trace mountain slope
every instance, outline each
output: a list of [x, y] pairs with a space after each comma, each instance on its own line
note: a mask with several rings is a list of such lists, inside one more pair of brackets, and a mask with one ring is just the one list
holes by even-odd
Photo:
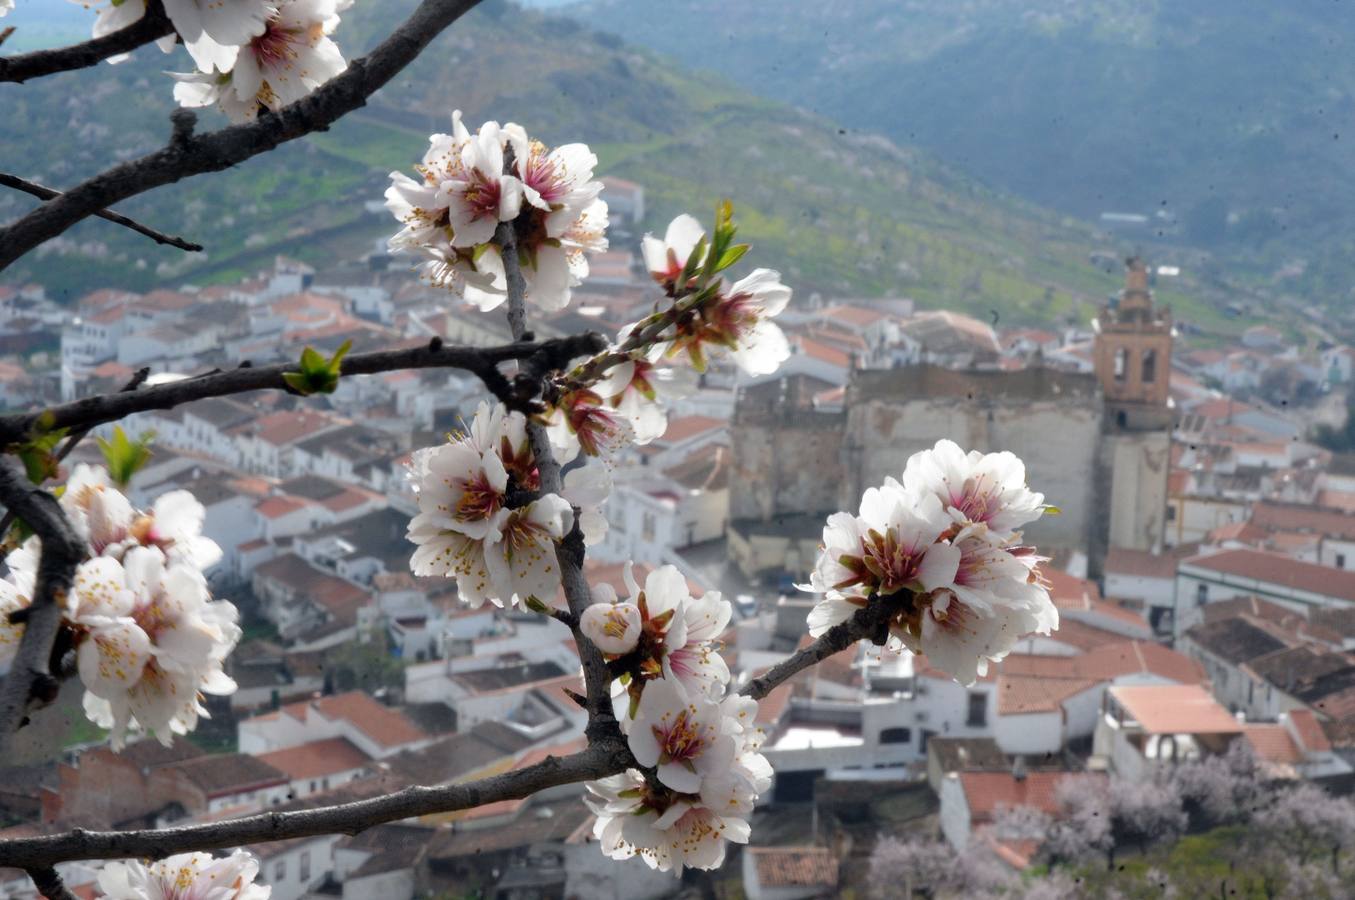
[[751, 0], [730, 4], [707, 0], [594, 0], [574, 11], [585, 21], [734, 79], [751, 90], [833, 116], [849, 126], [880, 132], [901, 143], [919, 146], [994, 186], [1087, 219], [1106, 211], [1152, 213], [1164, 207], [1180, 219], [1180, 235], [1194, 244], [1232, 254], [1241, 264], [1265, 273], [1298, 256], [1310, 263], [1302, 276], [1285, 283], [1326, 301], [1355, 276], [1355, 95], [1355, 8], [1328, 0], [1027, 0], [845, 0], [831, 5], [794, 0]]
[[[56, 290], [239, 277], [280, 251], [318, 262], [358, 255], [393, 230], [390, 220], [365, 208], [382, 196], [388, 170], [407, 167], [422, 155], [429, 131], [446, 130], [449, 111], [460, 106], [471, 123], [489, 117], [522, 122], [547, 142], [584, 140], [599, 153], [602, 172], [637, 180], [649, 188], [650, 227], [658, 228], [679, 210], [708, 214], [720, 197], [731, 197], [762, 264], [778, 267], [802, 293], [909, 295], [922, 302], [1030, 321], [1077, 315], [1118, 284], [1119, 274], [1091, 266], [1088, 255], [1095, 249], [1113, 249], [1090, 229], [976, 185], [922, 154], [839, 128], [822, 119], [741, 93], [715, 77], [677, 73], [669, 63], [564, 19], [519, 12], [497, 3], [476, 11], [442, 37], [399, 79], [333, 129], [225, 172], [169, 186], [118, 207], [156, 227], [198, 238], [210, 248], [206, 259], [159, 248], [99, 221], [84, 224], [44, 254], [34, 254], [3, 275], [5, 280], [38, 279]], [[19, 86], [0, 86], [0, 112], [27, 127], [0, 136], [0, 166], [61, 188], [119, 159], [157, 147], [167, 132], [169, 85], [159, 71], [183, 65], [149, 48], [132, 61]], [[338, 33], [346, 51], [355, 56], [415, 0], [358, 3]], [[1210, 304], [1180, 295], [1166, 298], [1206, 327], [1228, 327]], [[11, 194], [0, 196], [0, 217], [11, 216], [30, 202]]]

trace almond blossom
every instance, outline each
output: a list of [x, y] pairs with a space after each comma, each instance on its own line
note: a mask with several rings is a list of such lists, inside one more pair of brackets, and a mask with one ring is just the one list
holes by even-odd
[[223, 663], [241, 636], [234, 605], [224, 601], [212, 601], [202, 574], [181, 560], [167, 563], [164, 554], [154, 546], [129, 549], [121, 563], [109, 557], [95, 557], [78, 567], [68, 619], [86, 634], [77, 647], [77, 666], [86, 691], [85, 709], [98, 724], [111, 729], [114, 748], [122, 744], [129, 730], [148, 730], [168, 745], [172, 734], [188, 734], [205, 711], [200, 704], [201, 693], [231, 694], [236, 684], [223, 671]]
[[502, 521], [500, 539], [484, 544], [485, 567], [489, 577], [491, 589], [490, 599], [502, 606], [525, 601], [531, 597], [544, 602], [554, 597], [562, 583], [554, 545], [573, 528], [574, 514], [569, 502], [555, 494], [547, 494], [538, 500], [507, 512]]
[[1033, 492], [1027, 487], [1025, 464], [1011, 452], [983, 454], [977, 451], [964, 452], [952, 441], [940, 439], [932, 449], [913, 454], [906, 463], [902, 481], [911, 491], [937, 496], [952, 520], [963, 525], [982, 525], [1002, 539], [1009, 538], [1022, 526], [1041, 517], [1046, 510], [1043, 494]]
[[791, 289], [781, 283], [779, 273], [768, 269], [758, 269], [731, 286], [726, 293], [719, 293], [695, 308], [693, 314], [679, 320], [671, 353], [686, 352], [697, 370], [705, 368], [705, 347], [713, 346], [726, 348], [737, 365], [750, 375], [765, 375], [776, 371], [790, 355], [789, 345], [782, 330], [769, 320], [785, 309], [792, 294]]
[[716, 869], [724, 862], [727, 842], [747, 843], [751, 831], [747, 820], [759, 796], [771, 788], [772, 769], [760, 752], [762, 733], [750, 724], [756, 716], [757, 702], [738, 696], [719, 704], [723, 713], [721, 735], [734, 745], [734, 756], [723, 769], [707, 774], [697, 794], [675, 791], [659, 781], [650, 781], [637, 769], [585, 784], [588, 794], [585, 801], [597, 816], [593, 830], [605, 855], [615, 860], [640, 856], [650, 867], [680, 875], [684, 867]]
[[[606, 401], [629, 427], [629, 436], [636, 445], [645, 445], [662, 436], [667, 428], [668, 415], [663, 400], [686, 396], [694, 386], [694, 375], [690, 368], [660, 364], [667, 347], [666, 342], [656, 341], [646, 351], [638, 351], [630, 358], [609, 368], [601, 379], [592, 386], [592, 391]], [[618, 343], [624, 343], [634, 326], [627, 326], [619, 336]]]
[[[329, 37], [340, 22], [339, 13], [351, 3], [346, 0], [276, 0], [263, 6], [266, 14], [259, 28], [241, 42], [236, 53], [202, 51], [195, 55], [202, 73], [171, 73], [178, 82], [174, 94], [180, 105], [192, 108], [216, 104], [234, 122], [252, 121], [262, 107], [274, 111], [301, 99], [348, 67], [338, 47]], [[202, 6], [219, 7], [224, 4], [204, 1]], [[179, 0], [194, 6], [199, 0]], [[209, 30], [206, 37], [216, 40]]]
[[14, 8], [14, 0], [0, 0], [0, 17], [3, 17]]
[[1024, 467], [1012, 454], [965, 454], [951, 442], [941, 441], [935, 449], [911, 457], [901, 482], [891, 478], [864, 493], [859, 516], [839, 512], [829, 518], [823, 533], [823, 548], [807, 588], [823, 595], [808, 616], [809, 633], [816, 638], [872, 603], [895, 604], [887, 625], [892, 641], [927, 656], [931, 664], [967, 685], [986, 672], [990, 662], [1002, 659], [1024, 634], [1048, 634], [1059, 626], [1057, 611], [1035, 569], [1040, 559], [1031, 548], [1018, 545], [1016, 527], [1044, 512], [1043, 498], [1025, 488]]
[[490, 121], [483, 124], [477, 133], [462, 144], [457, 159], [449, 161], [440, 175], [436, 202], [446, 206], [452, 247], [470, 248], [487, 243], [493, 236], [499, 222], [516, 219], [523, 199], [522, 183], [514, 176], [504, 174], [504, 152], [505, 138], [498, 123]]
[[[641, 635], [642, 619], [639, 608], [633, 604], [612, 602], [596, 602], [584, 610], [580, 622], [580, 627], [584, 634], [602, 653], [612, 656], [621, 656], [635, 649]], [[4, 596], [0, 593], [0, 605]], [[0, 634], [1, 642], [4, 634]]]
[[22, 624], [11, 623], [9, 618], [10, 614], [26, 608], [31, 604], [31, 586], [25, 587], [11, 580], [0, 580], [0, 673], [7, 671], [12, 662], [25, 628]]
[[581, 452], [588, 456], [610, 458], [625, 445], [632, 442], [633, 436], [629, 423], [608, 406], [598, 394], [588, 388], [578, 388], [564, 393], [550, 410], [545, 419], [546, 433], [559, 461], [564, 465], [575, 459]]
[[104, 864], [97, 878], [98, 897], [104, 900], [267, 900], [271, 895], [271, 886], [254, 883], [259, 873], [259, 863], [253, 855], [240, 849], [223, 858], [216, 858], [205, 852], [184, 853], [153, 862], [134, 860], [111, 861]]
[[[662, 240], [646, 234], [642, 240], [642, 253], [646, 267], [652, 278], [673, 295], [682, 287], [677, 282], [697, 246], [703, 244], [706, 235], [703, 226], [690, 214], [681, 214], [671, 221]], [[700, 264], [704, 258], [704, 253], [692, 263], [693, 267]]]

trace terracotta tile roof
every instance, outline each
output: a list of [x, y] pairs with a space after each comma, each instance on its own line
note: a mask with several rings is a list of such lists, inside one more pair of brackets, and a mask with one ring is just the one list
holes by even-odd
[[340, 737], [308, 743], [286, 749], [258, 755], [258, 759], [282, 772], [291, 780], [319, 778], [361, 768], [371, 763], [371, 758], [345, 738]]
[[970, 810], [971, 821], [976, 824], [992, 821], [994, 815], [999, 809], [1020, 806], [1028, 806], [1052, 815], [1059, 811], [1055, 796], [1058, 783], [1069, 777], [1099, 777], [1061, 772], [1030, 771], [1023, 778], [1017, 779], [1009, 772], [961, 772], [957, 774]]
[[255, 506], [255, 511], [266, 519], [276, 519], [313, 505], [310, 500], [286, 495], [275, 495], [265, 499]]
[[1071, 678], [1109, 680], [1126, 674], [1147, 673], [1184, 684], [1197, 684], [1205, 681], [1205, 674], [1199, 663], [1182, 654], [1151, 641], [1126, 640], [1116, 643], [1103, 645], [1076, 656], [1056, 656], [1021, 654], [1010, 655], [997, 665], [1002, 674], [1022, 675], [1050, 678]]
[[1069, 618], [1065, 618], [1060, 621], [1059, 628], [1045, 639], [1068, 645], [1085, 652], [1107, 644], [1119, 643], [1125, 640], [1124, 635], [1103, 629]]
[[347, 626], [355, 623], [358, 609], [367, 603], [369, 594], [367, 590], [349, 581], [316, 568], [294, 553], [288, 553], [261, 565], [255, 569], [255, 575], [273, 579], [293, 589], [297, 595], [322, 606], [333, 618], [335, 622]]
[[1283, 725], [1274, 723], [1244, 723], [1242, 727], [1244, 736], [1259, 759], [1273, 764], [1290, 765], [1302, 761], [1303, 754]]
[[1191, 627], [1185, 635], [1198, 646], [1232, 664], [1242, 664], [1285, 648], [1288, 643], [1270, 631], [1248, 620], [1247, 616], [1236, 616], [1207, 622]]
[[818, 847], [749, 847], [745, 851], [753, 857], [758, 882], [764, 889], [801, 887], [835, 889], [838, 884], [838, 860], [829, 849]]
[[1197, 556], [1183, 561], [1182, 565], [1243, 579], [1248, 579], [1285, 588], [1348, 600], [1355, 602], [1355, 572], [1300, 561], [1278, 554], [1246, 549], [1237, 549], [1206, 556]]
[[1174, 579], [1176, 574], [1178, 557], [1171, 554], [1155, 554], [1148, 551], [1133, 550], [1119, 547], [1110, 547], [1104, 566], [1107, 575], [1122, 575], [1147, 578]]
[[1052, 601], [1061, 609], [1089, 609], [1101, 600], [1100, 590], [1094, 582], [1074, 576], [1050, 564], [1040, 565], [1037, 571], [1048, 587]]
[[348, 721], [367, 737], [384, 747], [389, 747], [412, 743], [425, 739], [427, 735], [405, 716], [398, 711], [385, 706], [364, 692], [354, 691], [310, 701], [308, 705], [329, 720], [341, 719]]
[[210, 798], [230, 795], [286, 783], [286, 778], [282, 772], [256, 757], [244, 754], [231, 753], [199, 757], [164, 766], [161, 771], [179, 773]]
[[672, 444], [686, 440], [700, 434], [727, 427], [729, 423], [727, 419], [718, 418], [700, 415], [691, 415], [682, 417], [670, 418], [665, 434], [659, 439], [659, 443]]
[[1005, 673], [999, 676], [997, 684], [998, 712], [1002, 715], [1032, 714], [1059, 710], [1063, 702], [1075, 695], [1091, 689], [1100, 684], [1099, 680], [1076, 678], [1053, 678], [1034, 676], [1010, 675]]
[[1305, 709], [1297, 709], [1286, 713], [1302, 748], [1308, 752], [1315, 753], [1327, 752], [1331, 750], [1332, 746], [1321, 726], [1320, 722], [1311, 710]]
[[1268, 530], [1299, 532], [1309, 532], [1330, 537], [1355, 538], [1355, 513], [1306, 504], [1284, 503], [1276, 501], [1260, 501], [1253, 505], [1250, 520], [1253, 525]]
[[877, 322], [892, 318], [891, 314], [886, 311], [860, 306], [842, 304], [824, 308], [819, 315], [821, 319], [844, 323], [861, 328], [867, 327]]
[[250, 435], [264, 442], [277, 446], [285, 446], [314, 435], [339, 423], [331, 417], [315, 410], [303, 409], [276, 412], [236, 428], [235, 433]]
[[1115, 686], [1110, 688], [1110, 694], [1148, 734], [1188, 734], [1241, 733], [1241, 727], [1237, 720], [1222, 707], [1206, 689], [1197, 684], [1159, 686]]

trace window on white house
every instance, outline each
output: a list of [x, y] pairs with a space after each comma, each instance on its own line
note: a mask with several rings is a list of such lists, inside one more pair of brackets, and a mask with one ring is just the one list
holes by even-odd
[[880, 732], [879, 739], [879, 744], [905, 744], [911, 742], [911, 729], [906, 727], [885, 728]]
[[284, 859], [276, 862], [274, 868], [274, 881], [283, 881], [286, 877], [286, 860]]
[[311, 874], [310, 851], [304, 851], [300, 854], [299, 865], [299, 878], [303, 883], [309, 880]]
[[974, 691], [969, 693], [968, 700], [966, 724], [971, 727], [984, 727], [986, 723], [987, 697], [986, 692]]

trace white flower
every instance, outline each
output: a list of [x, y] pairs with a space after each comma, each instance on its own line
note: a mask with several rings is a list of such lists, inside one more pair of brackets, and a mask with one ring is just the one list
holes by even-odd
[[811, 579], [813, 590], [820, 592], [832, 591], [860, 598], [876, 595], [888, 595], [907, 588], [918, 587], [929, 591], [952, 581], [960, 554], [948, 545], [936, 542], [949, 523], [935, 498], [926, 498], [915, 505], [903, 491], [887, 486], [868, 489], [863, 497], [860, 517], [838, 512], [830, 517], [823, 532], [823, 548]]
[[121, 563], [107, 556], [89, 560], [77, 567], [74, 588], [68, 601], [70, 622], [88, 632], [77, 648], [77, 666], [87, 692], [86, 707], [98, 724], [111, 728], [113, 746], [120, 747], [128, 730], [147, 730], [168, 744], [171, 734], [191, 732], [203, 710], [198, 701], [200, 693], [230, 694], [236, 684], [223, 673], [222, 664], [241, 636], [234, 606], [223, 601], [212, 602], [202, 575], [184, 561], [166, 562], [165, 555], [156, 547], [135, 547], [127, 551]]
[[987, 672], [989, 662], [1003, 659], [1021, 637], [1033, 633], [1048, 634], [1058, 627], [1058, 613], [1043, 584], [1039, 582], [1026, 560], [980, 536], [968, 536], [957, 541], [961, 557], [953, 583], [941, 588], [919, 602], [923, 605], [919, 631], [902, 630], [895, 632], [905, 645], [926, 655], [931, 664], [967, 686]]
[[97, 878], [99, 897], [108, 900], [267, 900], [271, 894], [271, 887], [254, 883], [259, 871], [258, 861], [248, 852], [237, 850], [220, 860], [202, 852], [180, 854], [153, 862], [134, 860], [105, 862]]
[[[206, 31], [188, 46], [203, 72], [199, 74], [171, 73], [178, 81], [174, 96], [183, 106], [198, 107], [216, 103], [233, 122], [253, 120], [261, 106], [274, 111], [299, 100], [348, 67], [338, 47], [329, 37], [339, 22], [340, 0], [277, 0], [262, 5], [266, 20], [241, 43], [232, 62], [230, 50], [213, 46], [212, 41], [232, 45]], [[209, 8], [230, 7], [215, 0], [177, 0], [186, 6]], [[233, 20], [237, 31], [245, 27], [243, 17]], [[256, 0], [237, 0], [253, 4]]]
[[548, 413], [545, 424], [547, 436], [561, 464], [566, 464], [574, 459], [581, 451], [587, 455], [608, 459], [633, 439], [629, 422], [605, 405], [601, 397], [589, 389], [576, 389], [562, 395]]
[[24, 624], [10, 624], [9, 614], [28, 607], [31, 601], [30, 590], [23, 589], [17, 582], [6, 579], [0, 581], [0, 673], [7, 671], [17, 650], [24, 631]]
[[597, 545], [605, 538], [609, 525], [601, 509], [611, 492], [612, 480], [604, 467], [593, 465], [583, 465], [570, 470], [564, 476], [561, 496], [577, 509], [578, 523], [586, 546]]
[[[663, 435], [667, 428], [667, 413], [659, 399], [659, 385], [664, 385], [666, 395], [675, 395], [674, 370], [669, 367], [661, 368], [655, 363], [664, 351], [666, 345], [656, 344], [642, 357], [636, 357], [611, 367], [593, 387], [595, 393], [609, 402], [619, 416], [629, 424], [632, 438], [637, 445], [647, 444]], [[684, 366], [682, 372], [691, 371]]]
[[555, 542], [563, 538], [573, 527], [573, 510], [568, 502], [556, 494], [548, 494], [522, 507], [507, 511], [502, 520], [501, 537], [496, 541], [486, 543], [484, 552], [492, 593], [490, 598], [502, 606], [524, 601], [530, 596], [547, 603], [553, 599], [561, 583], [559, 567], [555, 550]]
[[14, 8], [14, 0], [0, 0], [0, 17], [3, 17]]
[[717, 301], [711, 317], [713, 328], [722, 334], [737, 365], [750, 375], [763, 375], [775, 372], [790, 355], [789, 345], [782, 330], [769, 320], [784, 310], [791, 297], [791, 289], [780, 283], [779, 273], [768, 269], [756, 269], [751, 274], [732, 285], [727, 295]]
[[[143, 544], [156, 546], [162, 549], [170, 560], [183, 560], [200, 570], [208, 569], [219, 561], [222, 555], [218, 544], [201, 534], [207, 511], [189, 491], [179, 490], [164, 493], [154, 501], [148, 515], [142, 517], [133, 524], [133, 533]], [[136, 534], [144, 527], [144, 534]]]
[[515, 219], [521, 207], [522, 185], [516, 177], [504, 174], [504, 140], [497, 122], [487, 122], [482, 125], [478, 133], [461, 147], [458, 161], [449, 167], [439, 182], [436, 202], [447, 206], [451, 246], [469, 248], [486, 243], [492, 238], [499, 223]]
[[164, 6], [166, 13], [194, 59], [206, 71], [210, 71], [213, 65], [223, 69], [231, 68], [238, 47], [265, 33], [274, 3], [266, 0], [165, 0]]
[[698, 793], [705, 778], [728, 769], [738, 749], [732, 734], [728, 733], [720, 704], [707, 696], [698, 694], [689, 695], [673, 680], [663, 678], [650, 681], [645, 685], [634, 722], [627, 735], [628, 743], [637, 762], [646, 767], [656, 767], [657, 779], [672, 790], [684, 793]]
[[[473, 539], [458, 531], [443, 528], [428, 519], [417, 516], [410, 523], [406, 538], [417, 545], [411, 559], [411, 570], [414, 575], [456, 577], [458, 596], [469, 605], [478, 606], [490, 599], [499, 600], [492, 586], [485, 559], [485, 545], [487, 541], [497, 541], [500, 535], [497, 529], [493, 530], [486, 539]], [[500, 518], [508, 516], [505, 511], [500, 513]]]
[[641, 615], [638, 607], [629, 603], [598, 602], [589, 606], [581, 616], [580, 625], [583, 632], [601, 652], [614, 656], [621, 656], [633, 650], [639, 641], [642, 625]]
[[728, 665], [718, 651], [717, 640], [727, 627], [732, 615], [732, 604], [722, 599], [720, 592], [711, 591], [698, 598], [689, 598], [682, 605], [680, 613], [685, 625], [685, 639], [680, 646], [670, 647], [663, 660], [665, 678], [673, 678], [690, 693], [717, 697], [731, 678]]
[[932, 449], [913, 454], [907, 462], [903, 475], [903, 485], [916, 495], [931, 494], [938, 498], [954, 521], [963, 525], [983, 525], [1001, 539], [1010, 537], [1022, 526], [1039, 518], [1045, 512], [1044, 495], [1028, 490], [1024, 463], [1011, 452], [983, 454], [973, 450], [967, 454], [952, 441], [940, 440]]
[[201, 108], [216, 105], [230, 121], [237, 123], [251, 121], [258, 113], [258, 102], [253, 98], [241, 99], [234, 90], [231, 73], [214, 68], [205, 72], [179, 73], [168, 73], [175, 81], [173, 96], [180, 106], [187, 108]]
[[490, 532], [500, 527], [508, 482], [508, 475], [496, 453], [480, 453], [468, 443], [446, 443], [420, 458], [420, 464], [426, 468], [426, 476], [416, 488], [420, 512], [410, 526], [411, 531], [422, 531], [425, 521], [442, 529], [456, 531], [474, 539], [483, 540]]
[[[696, 246], [705, 236], [704, 230], [698, 221], [689, 214], [682, 214], [670, 222], [663, 241], [646, 234], [642, 241], [642, 253], [647, 268], [653, 278], [671, 292], [677, 288], [676, 283]], [[699, 265], [704, 258], [704, 253], [693, 265]]]

